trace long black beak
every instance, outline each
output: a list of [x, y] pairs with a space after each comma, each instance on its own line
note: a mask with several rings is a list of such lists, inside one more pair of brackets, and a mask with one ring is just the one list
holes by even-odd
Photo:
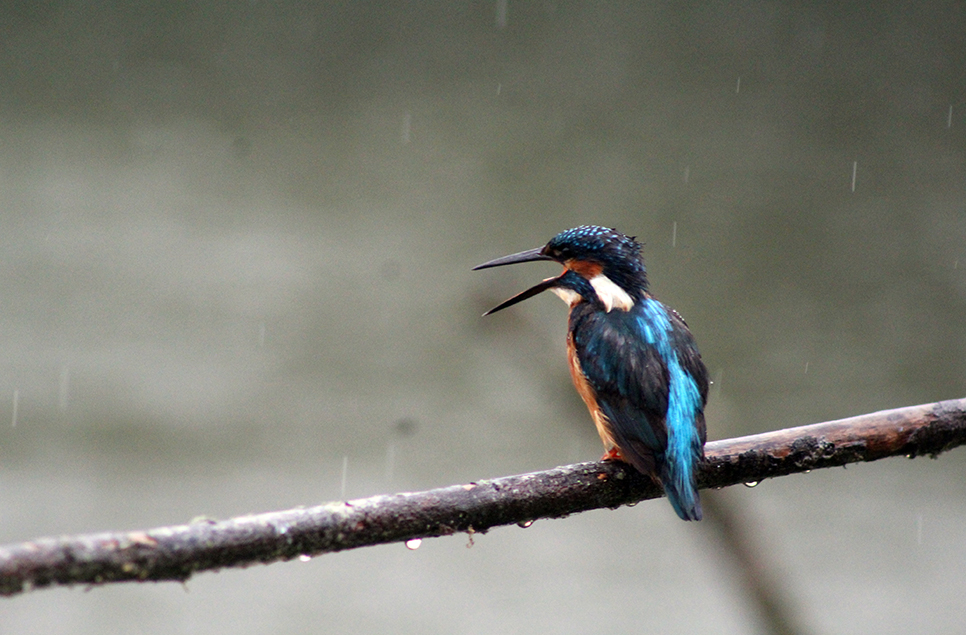
[[[477, 270], [516, 263], [544, 260], [555, 260], [542, 252], [543, 248], [535, 248], [495, 259], [474, 267], [473, 270]], [[497, 306], [484, 313], [484, 317], [534, 296], [557, 285], [560, 276], [546, 279], [534, 286], [513, 296]]]
[[542, 247], [540, 247], [498, 258], [484, 263], [474, 267], [473, 270], [477, 270], [499, 266], [524, 262], [543, 260], [553, 260], [553, 258], [542, 253]]

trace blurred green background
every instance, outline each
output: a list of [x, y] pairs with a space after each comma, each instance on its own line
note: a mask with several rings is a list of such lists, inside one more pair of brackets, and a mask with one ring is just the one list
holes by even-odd
[[[469, 270], [486, 259], [541, 245], [560, 230], [584, 223], [614, 226], [643, 240], [654, 293], [687, 317], [715, 382], [708, 411], [710, 439], [722, 438], [961, 396], [966, 392], [966, 11], [963, 3], [819, 3], [337, 2], [45, 2], [0, 3], [0, 543], [48, 535], [142, 528], [464, 482], [597, 458], [602, 450], [586, 411], [570, 384], [564, 353], [566, 308], [549, 294], [483, 320], [482, 311], [558, 269], [545, 262], [482, 273]], [[741, 584], [741, 571], [712, 523], [681, 523], [664, 500], [476, 535], [427, 540], [414, 552], [399, 544], [195, 577], [189, 583], [44, 590], [0, 602], [0, 633], [754, 633], [775, 631]], [[966, 621], [966, 460], [958, 450], [935, 461], [894, 459], [704, 494], [737, 516], [801, 633], [954, 632]]]

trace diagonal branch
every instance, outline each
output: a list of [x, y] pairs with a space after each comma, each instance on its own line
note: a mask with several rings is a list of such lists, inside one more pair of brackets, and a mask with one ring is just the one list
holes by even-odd
[[[403, 493], [214, 521], [203, 521], [136, 532], [116, 532], [42, 539], [0, 547], [0, 594], [7, 595], [56, 584], [97, 584], [122, 581], [187, 580], [194, 572], [271, 562], [365, 546], [466, 532], [479, 533], [499, 525], [524, 524], [539, 518], [557, 518], [597, 508], [613, 508], [661, 496], [663, 492], [647, 478], [620, 462], [588, 462], [544, 471], [413, 493]], [[815, 469], [898, 456], [936, 455], [966, 443], [966, 398], [873, 413], [852, 418], [709, 443], [699, 478], [701, 488], [717, 488]]]

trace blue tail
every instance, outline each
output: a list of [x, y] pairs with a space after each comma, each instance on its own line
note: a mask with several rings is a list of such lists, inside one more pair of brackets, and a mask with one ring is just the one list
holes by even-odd
[[[675, 466], [669, 461], [665, 461], [661, 469], [661, 480], [669, 502], [677, 514], [682, 520], [691, 521], [700, 521], [703, 516], [694, 472], [693, 465], [683, 466]], [[674, 469], [683, 467], [685, 469]]]
[[668, 446], [660, 472], [661, 480], [670, 503], [682, 520], [701, 520], [702, 512], [696, 483], [698, 466], [703, 454], [703, 441], [700, 431], [703, 427], [702, 401], [694, 379], [680, 366], [675, 355], [669, 366], [670, 381], [668, 410], [666, 421], [668, 436]]

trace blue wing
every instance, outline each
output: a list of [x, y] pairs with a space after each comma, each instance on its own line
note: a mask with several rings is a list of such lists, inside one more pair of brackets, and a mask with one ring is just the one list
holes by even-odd
[[696, 487], [697, 464], [702, 458], [706, 432], [703, 412], [708, 390], [708, 376], [693, 339], [684, 322], [675, 312], [649, 297], [638, 303], [629, 311], [601, 311], [587, 302], [576, 306], [571, 313], [571, 330], [581, 370], [594, 391], [598, 407], [609, 422], [614, 439], [625, 459], [640, 471], [660, 480], [676, 512], [684, 519], [700, 519], [701, 513]]

